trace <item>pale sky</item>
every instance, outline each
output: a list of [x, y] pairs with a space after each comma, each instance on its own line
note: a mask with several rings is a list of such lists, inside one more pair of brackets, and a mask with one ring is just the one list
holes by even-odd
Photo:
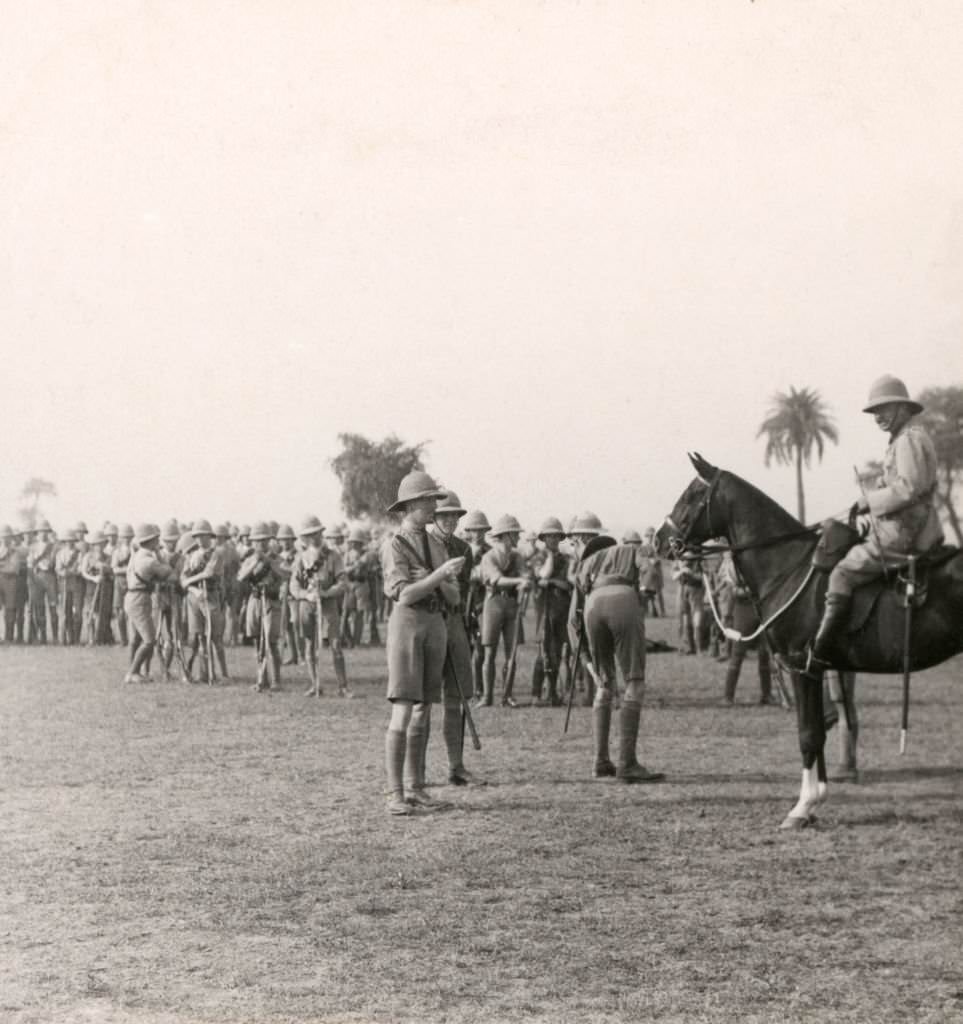
[[4, 4], [0, 52], [0, 327], [4, 428], [0, 520], [14, 522], [18, 490], [32, 474], [54, 480], [61, 496], [48, 509], [54, 524], [205, 516], [214, 520], [341, 518], [338, 483], [328, 466], [339, 430], [431, 441], [427, 468], [471, 507], [519, 516], [525, 528], [590, 507], [615, 529], [661, 520], [692, 475], [684, 451], [695, 448], [795, 509], [793, 470], [764, 468], [756, 430], [776, 389], [816, 387], [835, 414], [843, 440], [806, 479], [811, 520], [853, 501], [852, 465], [880, 456], [886, 439], [860, 411], [873, 378], [895, 372], [913, 390], [963, 381], [963, 8], [957, 0], [858, 3], [726, 0], [603, 3], [449, 2], [120, 2], [26, 0]]

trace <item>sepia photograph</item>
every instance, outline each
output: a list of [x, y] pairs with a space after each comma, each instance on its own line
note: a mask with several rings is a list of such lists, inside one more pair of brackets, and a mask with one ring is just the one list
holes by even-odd
[[0, 517], [0, 1024], [950, 1024], [963, 1014], [963, 5], [941, 0], [4, 0], [0, 38], [0, 368], [4, 433]]

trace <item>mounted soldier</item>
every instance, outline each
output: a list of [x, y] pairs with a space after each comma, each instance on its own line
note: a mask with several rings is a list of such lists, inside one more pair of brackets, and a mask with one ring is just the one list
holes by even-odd
[[943, 534], [936, 507], [937, 459], [935, 447], [925, 427], [912, 419], [923, 410], [922, 405], [910, 398], [905, 384], [894, 376], [882, 376], [871, 386], [868, 403], [862, 411], [873, 415], [879, 428], [891, 436], [884, 456], [882, 474], [877, 489], [866, 491], [853, 507], [853, 513], [869, 515], [873, 527], [863, 542], [852, 547], [830, 573], [824, 613], [813, 644], [814, 658], [827, 664], [831, 661], [834, 642], [847, 622], [855, 588], [884, 574], [886, 570], [904, 564], [909, 555], [922, 554], [943, 540]]

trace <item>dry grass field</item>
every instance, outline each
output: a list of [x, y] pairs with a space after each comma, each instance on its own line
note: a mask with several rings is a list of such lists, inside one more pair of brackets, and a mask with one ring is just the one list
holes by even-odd
[[[909, 753], [898, 757], [899, 679], [861, 680], [863, 785], [834, 788], [816, 829], [783, 834], [776, 827], [796, 797], [799, 767], [793, 714], [759, 706], [751, 662], [732, 711], [717, 708], [724, 667], [706, 659], [668, 654], [651, 657], [642, 760], [669, 775], [662, 787], [628, 787], [590, 780], [590, 712], [576, 707], [569, 737], [562, 739], [562, 709], [478, 711], [484, 750], [466, 759], [491, 785], [442, 793], [455, 805], [446, 813], [390, 820], [383, 807], [383, 651], [347, 652], [358, 700], [305, 699], [303, 671], [289, 669], [284, 693], [252, 693], [253, 653], [247, 648], [228, 652], [235, 679], [212, 688], [171, 683], [124, 686], [120, 650], [0, 649], [0, 845], [0, 1021], [7, 1022], [530, 1022], [730, 1021], [939, 1022], [963, 1019], [960, 896], [962, 659], [915, 678]], [[430, 751], [430, 778], [445, 781], [440, 728]], [[674, 640], [674, 622], [654, 620], [649, 634]], [[518, 693], [526, 696], [531, 652], [524, 651]]]

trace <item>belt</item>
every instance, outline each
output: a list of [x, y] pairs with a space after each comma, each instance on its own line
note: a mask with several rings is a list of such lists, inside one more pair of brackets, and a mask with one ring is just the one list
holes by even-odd
[[152, 591], [148, 588], [144, 587], [127, 587], [127, 593], [149, 593]]
[[433, 595], [408, 606], [414, 609], [431, 613], [436, 613], [445, 611], [445, 601]]

